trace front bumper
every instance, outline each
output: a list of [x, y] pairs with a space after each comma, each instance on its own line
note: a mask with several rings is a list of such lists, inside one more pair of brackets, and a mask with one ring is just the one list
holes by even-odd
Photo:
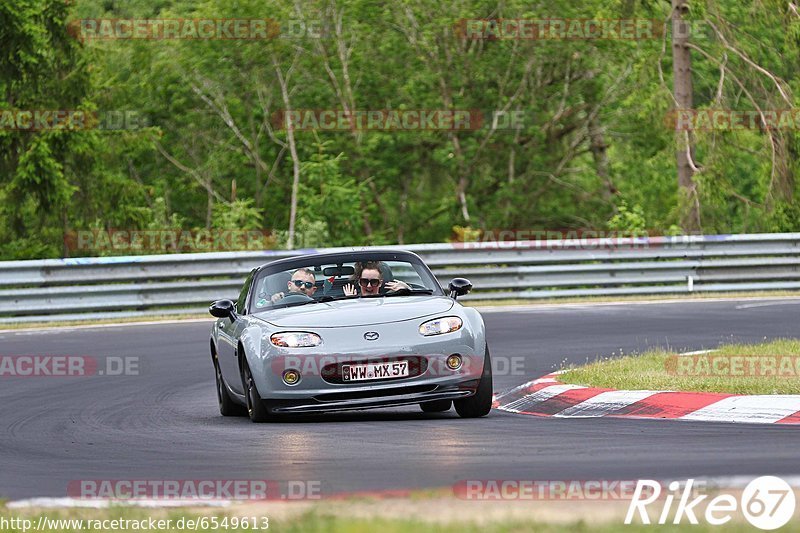
[[[279, 409], [292, 410], [336, 410], [342, 407], [367, 408], [374, 406], [410, 404], [429, 400], [465, 397], [463, 389], [473, 393], [482, 374], [485, 349], [482, 336], [478, 341], [469, 326], [452, 333], [429, 337], [419, 336], [417, 320], [401, 323], [360, 327], [338, 328], [317, 332], [324, 340], [325, 344], [317, 348], [280, 348], [270, 345], [266, 333], [259, 358], [250, 358], [249, 363], [260, 396]], [[325, 372], [333, 361], [336, 365], [375, 362], [386, 362], [392, 360], [424, 360], [424, 364], [410, 365], [410, 369], [419, 368], [408, 377], [384, 380], [347, 382], [337, 381]], [[301, 376], [300, 382], [288, 386], [282, 379], [283, 372], [289, 369], [298, 371]], [[460, 354], [463, 360], [463, 366], [455, 371], [446, 367], [446, 358], [452, 354]], [[359, 341], [367, 331], [380, 332], [380, 341], [373, 343]]]
[[371, 396], [366, 396], [362, 393], [349, 398], [346, 393], [336, 393], [321, 395], [303, 400], [267, 400], [270, 411], [277, 413], [313, 413], [358, 410], [409, 405], [438, 400], [456, 400], [474, 395], [478, 382], [473, 380], [454, 386], [404, 386], [370, 390]]

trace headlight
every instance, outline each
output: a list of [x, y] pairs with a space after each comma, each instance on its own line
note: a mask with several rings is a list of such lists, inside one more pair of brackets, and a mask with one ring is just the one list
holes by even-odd
[[322, 342], [321, 338], [317, 334], [305, 332], [284, 332], [282, 333], [275, 333], [270, 338], [271, 343], [276, 346], [293, 348], [304, 347], [311, 347], [320, 345]]
[[459, 330], [462, 327], [463, 323], [459, 317], [452, 316], [450, 317], [444, 317], [426, 322], [420, 325], [419, 330], [420, 334], [424, 336], [429, 336], [447, 333]]

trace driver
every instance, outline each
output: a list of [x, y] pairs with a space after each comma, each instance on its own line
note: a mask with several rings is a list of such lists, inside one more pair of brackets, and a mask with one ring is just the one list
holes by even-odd
[[[411, 288], [403, 281], [394, 280], [384, 283], [381, 265], [379, 261], [372, 262], [356, 263], [355, 272], [351, 278], [356, 281], [362, 296], [376, 296], [381, 294], [381, 289], [385, 288], [388, 292]], [[343, 286], [343, 291], [346, 296], [357, 296], [356, 284], [350, 283]]]
[[[315, 276], [313, 271], [307, 268], [300, 268], [295, 271], [287, 284], [289, 294], [303, 294], [311, 298], [317, 289], [315, 283]], [[272, 295], [271, 300], [274, 303], [288, 295], [284, 292], [280, 292]]]

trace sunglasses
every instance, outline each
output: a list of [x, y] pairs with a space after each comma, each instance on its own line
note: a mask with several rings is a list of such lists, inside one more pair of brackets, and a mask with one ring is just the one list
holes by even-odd
[[359, 282], [362, 287], [373, 286], [371, 287], [376, 287], [380, 285], [381, 284], [381, 280], [380, 279], [370, 278], [361, 278], [360, 277]]
[[307, 281], [297, 280], [292, 280], [295, 286], [299, 288], [303, 287], [306, 289], [310, 289], [315, 286], [315, 283]]

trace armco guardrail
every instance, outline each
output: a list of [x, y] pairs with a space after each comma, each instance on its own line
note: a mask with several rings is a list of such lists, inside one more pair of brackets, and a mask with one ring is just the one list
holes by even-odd
[[[726, 235], [637, 238], [428, 244], [379, 247], [412, 250], [424, 258], [444, 287], [453, 276], [469, 277], [476, 289], [463, 300], [533, 299], [569, 296], [652, 294], [722, 291], [784, 290], [800, 289], [800, 233], [784, 234]], [[66, 318], [91, 318], [109, 314], [128, 315], [201, 311], [213, 300], [236, 295], [244, 277], [254, 267], [276, 259], [314, 252], [349, 250], [353, 248], [329, 248], [312, 250], [208, 253], [0, 262], [0, 321], [34, 321], [51, 314]]]

